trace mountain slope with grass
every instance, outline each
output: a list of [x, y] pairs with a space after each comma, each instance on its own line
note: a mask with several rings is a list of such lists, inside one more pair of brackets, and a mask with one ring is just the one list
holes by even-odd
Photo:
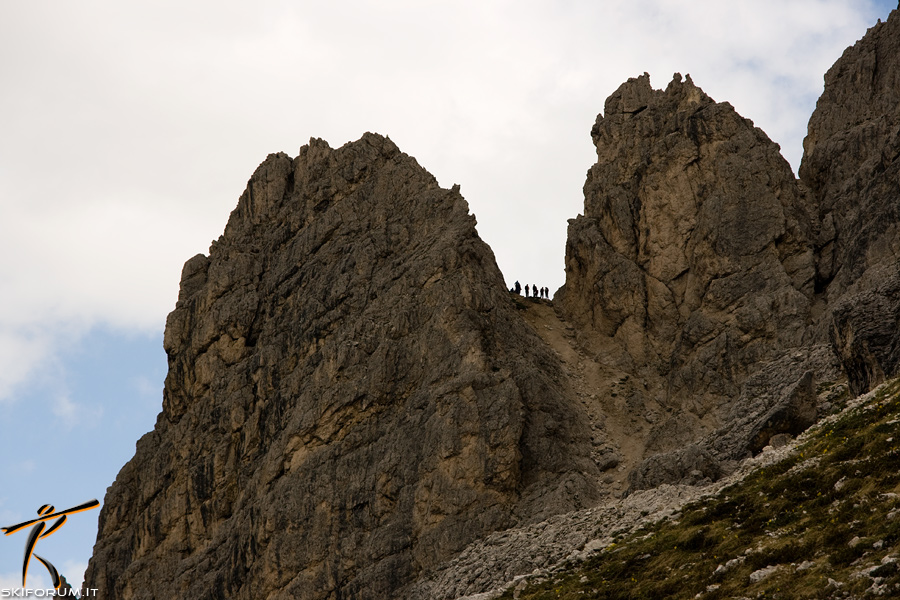
[[884, 597], [900, 597], [900, 380], [893, 380], [851, 402], [845, 409], [821, 421], [784, 449], [769, 449], [773, 457], [741, 480], [710, 496], [683, 506], [679, 512], [608, 544], [579, 563], [563, 564], [557, 571], [524, 580], [500, 598], [538, 599], [753, 598], [816, 599]]

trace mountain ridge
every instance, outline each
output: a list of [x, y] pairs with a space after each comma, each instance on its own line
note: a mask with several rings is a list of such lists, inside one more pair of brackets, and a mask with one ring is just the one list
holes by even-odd
[[[477, 567], [478, 545], [573, 518], [586, 520], [582, 531], [554, 546], [555, 556], [577, 555], [615, 521], [589, 522], [617, 497], [642, 498], [712, 483], [741, 470], [747, 459], [800, 433], [846, 400], [897, 374], [900, 354], [896, 325], [900, 312], [899, 113], [891, 95], [900, 81], [900, 19], [895, 12], [844, 54], [826, 76], [826, 90], [811, 118], [799, 180], [763, 131], [677, 73], [665, 90], [653, 90], [647, 74], [627, 81], [609, 97], [591, 132], [598, 156], [584, 186], [585, 212], [569, 222], [565, 282], [552, 303], [507, 292], [490, 248], [479, 237], [458, 186], [448, 190], [386, 137], [370, 133], [337, 149], [314, 138], [293, 157], [273, 153], [256, 169], [218, 241], [184, 265], [177, 305], [168, 318], [164, 343], [169, 361], [161, 414], [107, 494], [85, 583], [106, 598], [448, 598], [485, 592], [556, 560], [531, 554]], [[654, 501], [652, 512], [665, 513], [667, 500]]]

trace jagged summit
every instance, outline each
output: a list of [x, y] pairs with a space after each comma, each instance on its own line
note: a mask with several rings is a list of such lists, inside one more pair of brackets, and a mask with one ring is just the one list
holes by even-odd
[[[651, 88], [648, 74], [629, 80], [611, 95], [591, 131], [598, 158], [586, 176], [584, 215], [570, 220], [565, 281], [553, 304], [524, 301], [509, 291], [458, 187], [448, 190], [387, 138], [372, 133], [336, 149], [315, 138], [294, 157], [273, 153], [256, 169], [218, 241], [184, 265], [178, 301], [167, 321], [164, 345], [170, 361], [161, 416], [108, 492], [85, 584], [109, 598], [454, 598], [487, 590], [568, 557], [583, 557], [593, 542], [610, 537], [618, 505], [633, 514], [665, 512], [663, 497], [687, 496], [664, 484], [703, 484], [735, 472], [742, 460], [799, 433], [853, 393], [863, 391], [900, 370], [900, 173], [900, 114], [895, 97], [900, 86], [900, 18], [894, 13], [846, 53], [826, 77], [826, 88], [810, 124], [799, 181], [772, 141], [730, 105], [712, 100], [688, 77], [675, 76], [663, 91]], [[602, 504], [628, 492], [628, 505]]]
[[[584, 215], [570, 221], [566, 253], [566, 284], [557, 294], [561, 311], [580, 333], [579, 340], [604, 368], [618, 370], [629, 384], [617, 393], [628, 395], [637, 420], [630, 434], [641, 441], [643, 457], [683, 448], [723, 426], [746, 381], [766, 363], [781, 361], [788, 350], [802, 346], [812, 314], [814, 265], [810, 244], [814, 210], [775, 143], [728, 104], [715, 102], [691, 81], [676, 74], [665, 90], [652, 90], [647, 73], [625, 83], [609, 97], [591, 132], [599, 159], [586, 176]], [[663, 479], [679, 479], [692, 471], [714, 476], [721, 469], [703, 452], [694, 452]], [[764, 412], [780, 404], [809, 403], [809, 399], [786, 399], [774, 388]], [[749, 440], [736, 440], [726, 453], [729, 460], [749, 451]], [[814, 366], [795, 365], [797, 379]], [[640, 485], [662, 483], [657, 475]]]
[[670, 110], [683, 110], [690, 106], [698, 107], [716, 103], [694, 84], [689, 74], [682, 78], [681, 73], [675, 73], [672, 80], [664, 90], [658, 90], [651, 87], [649, 72], [638, 77], [629, 79], [624, 83], [606, 100], [603, 113], [598, 116], [597, 123], [591, 133], [596, 145], [599, 132], [599, 125], [605, 117], [612, 117], [616, 115], [636, 115], [652, 105], [657, 106], [663, 103], [668, 105]]
[[467, 204], [457, 191], [441, 189], [433, 177], [386, 138], [371, 134], [335, 150], [315, 139], [294, 158], [273, 153], [256, 170], [221, 236], [204, 255], [185, 263], [178, 303], [166, 322], [165, 346], [169, 363], [161, 417], [110, 490], [101, 519], [99, 539], [87, 578], [113, 598], [154, 596], [259, 598], [275, 593], [301, 598], [383, 598], [486, 533], [596, 502], [598, 471], [589, 458], [589, 433], [579, 407], [566, 403], [559, 363], [516, 313], [490, 249], [478, 238]]

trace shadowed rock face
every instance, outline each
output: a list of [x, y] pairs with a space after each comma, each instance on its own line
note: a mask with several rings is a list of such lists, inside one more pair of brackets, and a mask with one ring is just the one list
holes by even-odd
[[[566, 258], [567, 281], [559, 293], [563, 313], [584, 331], [583, 342], [644, 382], [644, 394], [672, 416], [660, 424], [648, 444], [651, 452], [679, 447], [720, 422], [715, 412], [738, 396], [743, 383], [759, 364], [776, 359], [785, 349], [802, 343], [808, 324], [813, 293], [814, 263], [810, 240], [814, 211], [776, 145], [726, 103], [715, 103], [688, 79], [677, 75], [664, 91], [652, 89], [647, 74], [623, 84], [608, 100], [591, 133], [599, 158], [586, 177], [584, 215], [570, 221]], [[613, 340], [613, 346], [601, 347], [597, 339]]]
[[169, 359], [162, 414], [108, 492], [87, 581], [110, 598], [262, 598], [276, 592], [292, 598], [386, 598], [420, 574], [489, 532], [596, 502], [598, 471], [588, 457], [589, 435], [584, 418], [563, 398], [559, 363], [516, 313], [490, 250], [478, 237], [466, 203], [457, 190], [442, 190], [432, 176], [385, 138], [370, 134], [335, 151], [315, 139], [294, 160], [283, 154], [270, 155], [253, 175], [222, 236], [209, 251], [185, 263], [177, 306], [167, 320], [165, 346]]
[[865, 37], [847, 50], [825, 76], [825, 89], [809, 122], [800, 177], [812, 189], [817, 202], [821, 227], [817, 238], [818, 258], [818, 285], [834, 299], [861, 278], [868, 268], [884, 259], [895, 261], [898, 255], [897, 227], [900, 220], [900, 179], [898, 175], [900, 152], [900, 18], [893, 14], [890, 19], [871, 28]]
[[817, 265], [817, 285], [827, 300], [827, 312], [820, 325], [829, 331], [831, 339], [848, 372], [852, 391], [860, 393], [899, 371], [900, 363], [896, 326], [900, 308], [900, 188], [900, 14], [895, 10], [887, 21], [871, 28], [864, 38], [848, 49], [825, 76], [825, 89], [810, 120], [800, 175], [817, 200], [820, 226], [816, 239]]

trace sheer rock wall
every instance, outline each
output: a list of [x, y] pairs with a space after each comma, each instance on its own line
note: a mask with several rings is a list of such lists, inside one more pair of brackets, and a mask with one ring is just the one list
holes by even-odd
[[[487, 590], [547, 561], [537, 540], [522, 560], [489, 555], [516, 532], [544, 531], [544, 522], [564, 523], [568, 511], [593, 507], [612, 489], [638, 489], [714, 480], [735, 469], [740, 460], [810, 425], [846, 387], [859, 393], [900, 372], [900, 16], [896, 11], [845, 53], [825, 77], [825, 91], [810, 122], [799, 180], [763, 131], [677, 74], [664, 91], [651, 88], [648, 74], [628, 81], [610, 96], [591, 133], [599, 158], [586, 177], [584, 215], [570, 220], [565, 285], [556, 293], [555, 311], [511, 297], [457, 187], [449, 191], [386, 138], [371, 134], [336, 150], [315, 139], [295, 158], [271, 154], [254, 173], [220, 240], [184, 265], [178, 302], [167, 322], [164, 344], [170, 360], [161, 414], [107, 494], [86, 585], [109, 599], [151, 598], [444, 598]], [[471, 558], [484, 554], [490, 570]]]
[[[667, 414], [647, 440], [648, 454], [679, 448], [720, 425], [724, 413], [741, 392], [741, 386], [760, 364], [777, 359], [788, 349], [802, 344], [809, 324], [814, 292], [815, 265], [811, 242], [815, 212], [804, 189], [798, 184], [776, 145], [727, 103], [716, 103], [690, 81], [677, 74], [665, 90], [653, 90], [647, 74], [624, 83], [608, 100], [591, 133], [599, 159], [586, 176], [584, 215], [570, 221], [566, 255], [567, 282], [558, 294], [563, 314], [580, 328], [584, 345], [632, 374], [643, 386], [645, 400]], [[614, 344], [601, 345], [597, 340], [612, 340]]]
[[167, 320], [165, 347], [170, 360], [161, 416], [109, 490], [100, 520], [99, 540], [86, 579], [109, 598], [262, 598], [383, 598], [488, 532], [596, 503], [598, 471], [589, 457], [589, 432], [577, 408], [565, 402], [558, 360], [542, 346], [515, 311], [489, 248], [478, 238], [467, 204], [457, 190], [446, 190], [388, 139], [370, 134], [335, 151], [315, 139], [294, 158], [271, 154], [253, 175], [222, 236], [209, 251], [185, 263], [178, 304]]
[[810, 120], [800, 175], [817, 200], [820, 227], [816, 238], [817, 286], [827, 302], [821, 326], [829, 335], [848, 372], [852, 390], [860, 394], [899, 370], [900, 352], [896, 331], [900, 308], [900, 134], [900, 16], [895, 10], [887, 21], [871, 28], [864, 38], [848, 49], [825, 76], [825, 89]]

